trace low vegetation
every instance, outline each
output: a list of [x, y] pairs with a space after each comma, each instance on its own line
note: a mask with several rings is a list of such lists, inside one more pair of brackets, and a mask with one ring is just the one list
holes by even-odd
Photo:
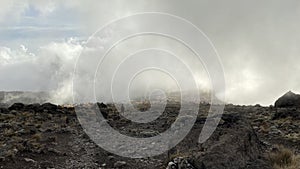
[[295, 154], [292, 150], [289, 149], [282, 146], [276, 146], [276, 148], [269, 154], [269, 158], [274, 168], [275, 169], [300, 169], [300, 156]]

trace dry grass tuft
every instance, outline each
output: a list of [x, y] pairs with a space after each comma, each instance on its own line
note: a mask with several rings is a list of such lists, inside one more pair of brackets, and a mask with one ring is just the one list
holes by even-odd
[[168, 162], [174, 160], [176, 158], [182, 157], [183, 158], [189, 157], [190, 156], [186, 153], [181, 152], [177, 151], [175, 153], [171, 154], [168, 155]]
[[293, 151], [282, 146], [276, 146], [276, 149], [272, 152], [269, 154], [269, 158], [274, 168], [275, 169], [300, 169], [300, 156], [295, 154]]
[[264, 133], [269, 133], [270, 129], [270, 126], [267, 122], [263, 122], [260, 127], [260, 131]]
[[3, 132], [3, 136], [6, 137], [10, 137], [14, 135], [16, 133], [11, 129], [9, 129], [5, 128]]
[[37, 133], [33, 135], [32, 134], [31, 140], [40, 141], [42, 138], [42, 134], [41, 133]]

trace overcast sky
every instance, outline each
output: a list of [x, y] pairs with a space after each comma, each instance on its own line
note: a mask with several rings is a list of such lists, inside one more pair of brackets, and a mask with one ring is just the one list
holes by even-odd
[[76, 57], [81, 53], [84, 43], [92, 33], [111, 20], [139, 12], [163, 12], [173, 14], [189, 20], [203, 31], [213, 43], [220, 56], [224, 69], [226, 84], [226, 94], [227, 102], [238, 104], [254, 104], [259, 103], [265, 105], [272, 104], [281, 95], [290, 90], [300, 93], [300, 21], [300, 0], [264, 0], [253, 0], [243, 1], [239, 0], [215, 1], [209, 0], [205, 1], [195, 0], [184, 1], [180, 0], [132, 0], [128, 1], [120, 0], [89, 0], [85, 1], [67, 0], [63, 1], [57, 0], [26, 0], [22, 1], [14, 0], [0, 0], [0, 90], [55, 90], [59, 93], [70, 92], [72, 72]]

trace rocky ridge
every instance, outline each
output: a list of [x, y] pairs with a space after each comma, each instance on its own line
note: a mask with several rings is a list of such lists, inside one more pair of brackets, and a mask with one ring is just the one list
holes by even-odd
[[[283, 145], [300, 153], [300, 110], [297, 106], [285, 108], [276, 106], [264, 107], [258, 105], [254, 106], [236, 106], [230, 104], [226, 105], [224, 114], [220, 123], [217, 129], [209, 139], [203, 144], [198, 144], [198, 138], [206, 118], [210, 104], [199, 104], [199, 113], [195, 125], [185, 139], [176, 146], [165, 153], [156, 157], [137, 159], [124, 158], [110, 153], [97, 146], [85, 133], [79, 123], [73, 106], [59, 106], [48, 103], [44, 104], [35, 104], [25, 105], [17, 102], [9, 107], [0, 107], [0, 132], [3, 137], [0, 138], [0, 168], [84, 168], [133, 168], [150, 169], [154, 168], [183, 169], [238, 169], [242, 168], [247, 169], [272, 169], [271, 163], [265, 155], [272, 151], [277, 144]], [[114, 106], [110, 104], [87, 104], [82, 106], [93, 107], [98, 106], [109, 124], [121, 133], [133, 137], [150, 137], [164, 131], [174, 122], [180, 108], [177, 102], [168, 104], [165, 111], [155, 122], [141, 125], [128, 121], [122, 117]]]

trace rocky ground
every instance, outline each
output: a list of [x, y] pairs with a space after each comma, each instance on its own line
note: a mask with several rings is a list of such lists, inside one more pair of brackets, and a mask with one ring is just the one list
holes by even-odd
[[[70, 106], [58, 106], [50, 104], [45, 104], [41, 105], [37, 104], [26, 105], [20, 104], [14, 104], [8, 108], [3, 105], [0, 109], [0, 168], [10, 169], [25, 168], [54, 168], [58, 169], [63, 168], [100, 168], [157, 169], [176, 168], [205, 169], [271, 169], [272, 166], [267, 156], [269, 152], [274, 150], [275, 145], [279, 144], [294, 150], [300, 154], [300, 109], [295, 107], [279, 108], [280, 107], [244, 106], [226, 105], [225, 112], [217, 129], [209, 140], [202, 144], [198, 144], [198, 138], [206, 118], [207, 113], [209, 108], [209, 104], [201, 104], [198, 117], [194, 126], [186, 138], [175, 147], [163, 154], [155, 157], [139, 159], [133, 159], [121, 157], [108, 152], [97, 146], [84, 132], [78, 121], [74, 108]], [[154, 122], [144, 125], [139, 125], [131, 122], [121, 117], [115, 107], [111, 105], [98, 104], [103, 114], [109, 124], [121, 133], [135, 137], [150, 137], [166, 130], [175, 120], [181, 105], [175, 103], [167, 105], [165, 112]], [[97, 105], [88, 105], [92, 107]]]

